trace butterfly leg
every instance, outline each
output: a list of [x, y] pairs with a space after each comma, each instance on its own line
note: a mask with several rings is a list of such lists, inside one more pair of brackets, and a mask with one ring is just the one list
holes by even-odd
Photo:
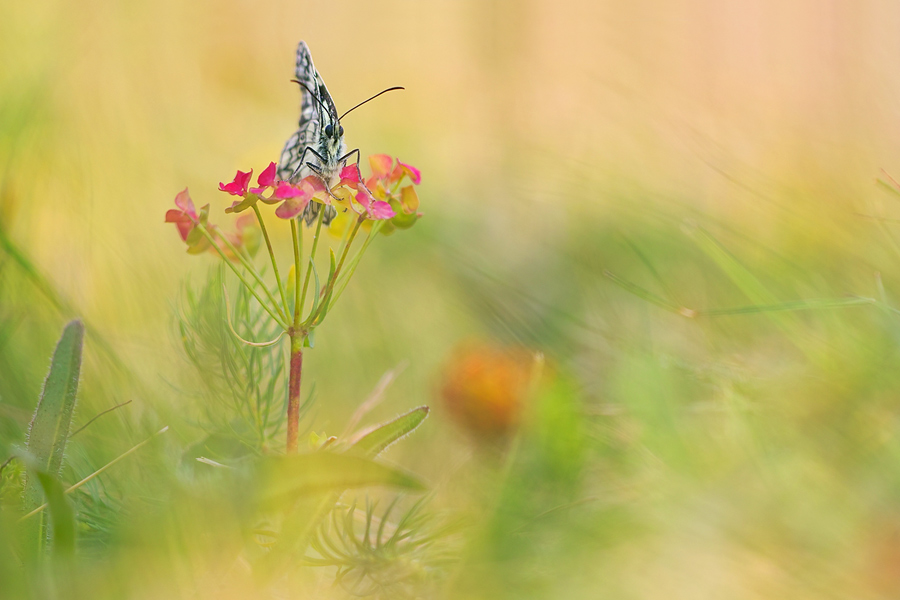
[[345, 166], [347, 165], [344, 161], [354, 154], [356, 154], [356, 162], [357, 170], [359, 170], [360, 156], [360, 151], [358, 148], [350, 151], [338, 159], [338, 162], [344, 162]]
[[305, 157], [308, 151], [313, 154], [316, 158], [322, 162], [326, 160], [311, 146], [306, 146], [300, 155], [297, 168], [293, 172], [290, 177], [291, 181], [298, 175], [300, 170], [304, 165], [309, 166], [312, 170], [318, 174], [321, 174], [318, 166], [308, 162], [304, 163]]
[[355, 162], [360, 185], [365, 189], [367, 193], [371, 196], [371, 191], [367, 187], [364, 181], [361, 173], [359, 164], [361, 156], [360, 155], [360, 150], [357, 148], [347, 153], [338, 159], [338, 163], [343, 163], [346, 165], [346, 160], [353, 155], [356, 154], [356, 160]]

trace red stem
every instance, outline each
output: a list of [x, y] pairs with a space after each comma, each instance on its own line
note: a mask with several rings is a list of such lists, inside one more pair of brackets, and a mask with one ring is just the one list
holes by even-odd
[[287, 414], [287, 445], [286, 450], [288, 454], [296, 453], [298, 449], [298, 442], [300, 402], [300, 393], [302, 369], [302, 337], [298, 335], [291, 335], [291, 347], [289, 381], [289, 392]]

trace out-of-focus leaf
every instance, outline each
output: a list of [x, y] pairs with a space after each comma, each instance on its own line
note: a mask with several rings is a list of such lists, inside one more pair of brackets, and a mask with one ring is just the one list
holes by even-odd
[[[47, 473], [54, 477], [59, 476], [75, 404], [80, 372], [84, 331], [83, 323], [76, 320], [66, 326], [54, 352], [50, 369], [29, 430], [27, 449], [35, 461], [35, 470]], [[41, 485], [29, 475], [25, 487], [25, 510], [30, 511], [43, 503]]]
[[184, 472], [194, 475], [209, 471], [209, 467], [197, 459], [208, 459], [216, 462], [230, 465], [253, 454], [255, 449], [251, 437], [253, 433], [244, 421], [237, 420], [232, 423], [233, 432], [213, 432], [187, 448], [182, 456], [181, 468]]
[[324, 452], [265, 458], [260, 461], [257, 475], [259, 479], [259, 497], [263, 504], [285, 502], [291, 502], [300, 497], [338, 490], [382, 485], [401, 488], [412, 491], [422, 491], [426, 488], [418, 478], [400, 469], [375, 462], [364, 457]]
[[390, 421], [370, 427], [355, 435], [351, 442], [351, 446], [348, 451], [350, 454], [373, 457], [378, 455], [395, 442], [414, 431], [427, 417], [430, 409], [426, 406], [420, 406]]
[[52, 550], [57, 557], [66, 557], [74, 555], [75, 545], [75, 519], [74, 512], [66, 497], [62, 484], [57, 478], [43, 471], [37, 471], [29, 474], [36, 477], [42, 488], [47, 502], [52, 528], [52, 537], [53, 541]]

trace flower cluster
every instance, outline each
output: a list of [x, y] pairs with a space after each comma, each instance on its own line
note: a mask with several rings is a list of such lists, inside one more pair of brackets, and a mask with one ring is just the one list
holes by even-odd
[[[354, 164], [345, 167], [340, 171], [337, 183], [330, 187], [316, 175], [309, 176], [296, 183], [276, 179], [277, 167], [273, 161], [257, 177], [255, 187], [251, 187], [253, 171], [238, 171], [230, 183], [219, 182], [219, 190], [238, 198], [224, 212], [240, 213], [256, 206], [258, 202], [270, 205], [278, 205], [274, 212], [277, 217], [288, 220], [300, 216], [311, 202], [334, 206], [340, 212], [357, 215], [367, 230], [375, 222], [381, 222], [379, 232], [386, 234], [411, 227], [421, 215], [418, 211], [419, 201], [415, 188], [421, 181], [421, 172], [416, 168], [384, 154], [369, 156], [371, 176], [363, 180], [358, 165]], [[167, 211], [165, 221], [175, 224], [190, 253], [194, 254], [217, 249], [211, 242], [215, 234], [225, 241], [227, 259], [236, 260], [234, 248], [245, 248], [251, 255], [259, 245], [259, 230], [252, 226], [253, 215], [243, 215], [236, 223], [236, 233], [222, 234], [208, 222], [209, 205], [203, 206], [198, 214], [186, 188], [175, 197], [176, 209]]]
[[[237, 171], [232, 183], [219, 183], [220, 190], [239, 197], [225, 212], [238, 213], [252, 207], [259, 201], [268, 204], [279, 204], [275, 211], [276, 216], [283, 219], [291, 219], [301, 215], [311, 201], [317, 202], [353, 212], [371, 221], [391, 221], [393, 226], [403, 228], [411, 226], [417, 218], [418, 199], [414, 186], [421, 182], [421, 172], [414, 167], [393, 159], [386, 155], [374, 155], [369, 158], [372, 175], [364, 181], [357, 165], [346, 166], [340, 172], [337, 183], [329, 188], [317, 175], [310, 175], [296, 184], [276, 179], [276, 166], [273, 162], [257, 177], [257, 187], [249, 187], [253, 171]], [[408, 178], [412, 183], [401, 188], [401, 183]]]
[[[381, 219], [387, 220], [380, 231], [385, 234], [389, 234], [395, 229], [405, 229], [411, 227], [421, 215], [417, 211], [420, 203], [415, 187], [421, 183], [421, 173], [419, 169], [386, 155], [370, 155], [369, 162], [372, 174], [362, 185], [357, 185], [358, 191], [355, 197], [356, 203], [369, 214], [379, 214]], [[360, 212], [351, 204], [350, 208]]]

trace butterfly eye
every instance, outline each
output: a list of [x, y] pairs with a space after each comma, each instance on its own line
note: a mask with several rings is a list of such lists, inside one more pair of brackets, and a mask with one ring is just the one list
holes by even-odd
[[343, 136], [344, 132], [344, 128], [341, 126], [339, 126], [339, 135], [342, 136]]
[[328, 137], [332, 137], [333, 133], [333, 125], [329, 124], [325, 126], [324, 131], [326, 136]]

